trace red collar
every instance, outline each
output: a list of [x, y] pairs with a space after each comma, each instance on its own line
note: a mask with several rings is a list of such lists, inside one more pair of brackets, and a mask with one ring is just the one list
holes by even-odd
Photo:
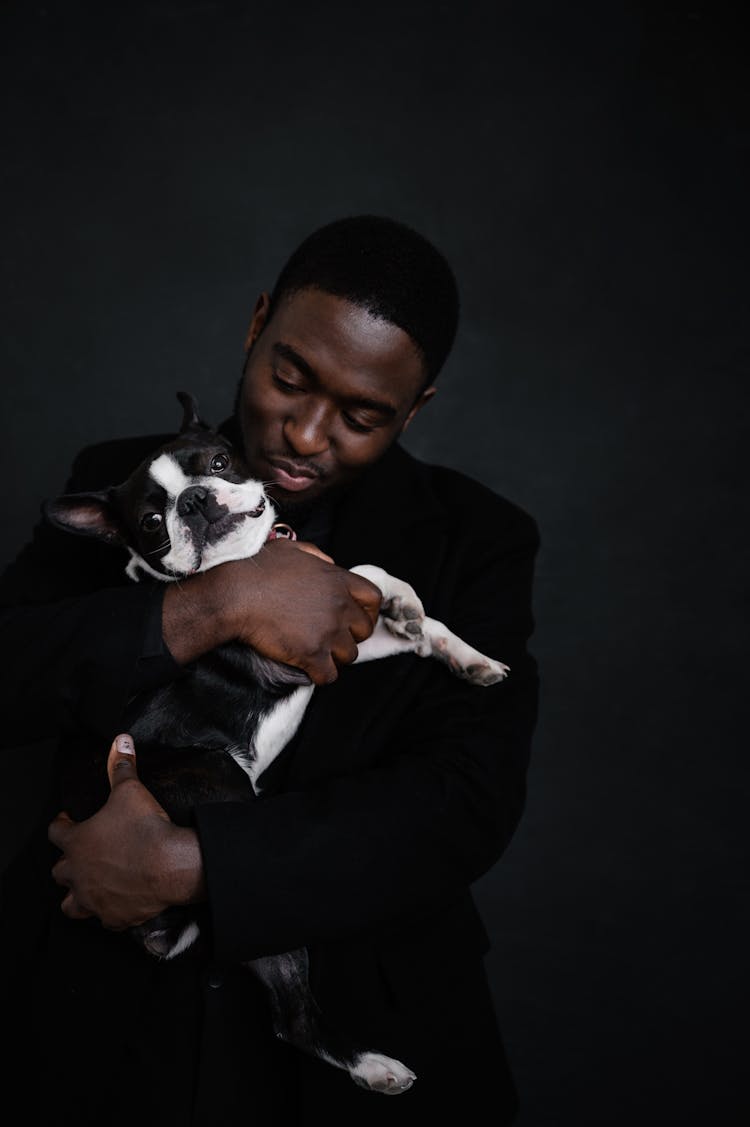
[[282, 539], [297, 540], [296, 532], [287, 524], [279, 522], [272, 526], [267, 538], [267, 541], [278, 539]]

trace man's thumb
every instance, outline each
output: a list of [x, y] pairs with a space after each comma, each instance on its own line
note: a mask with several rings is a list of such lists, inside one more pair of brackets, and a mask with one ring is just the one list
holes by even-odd
[[126, 779], [138, 779], [136, 766], [135, 751], [132, 738], [129, 734], [123, 733], [115, 737], [108, 754], [107, 765], [107, 771], [111, 788]]

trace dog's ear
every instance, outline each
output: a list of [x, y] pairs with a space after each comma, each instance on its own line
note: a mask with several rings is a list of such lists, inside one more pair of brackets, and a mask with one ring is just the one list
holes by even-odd
[[212, 428], [200, 418], [198, 410], [197, 401], [193, 395], [184, 391], [177, 392], [178, 399], [183, 406], [183, 417], [180, 429], [181, 434], [191, 430], [209, 431]]
[[45, 502], [42, 506], [42, 511], [47, 520], [53, 525], [65, 531], [97, 538], [109, 543], [116, 544], [125, 543], [120, 523], [108, 492], [93, 492], [91, 493], [67, 494]]

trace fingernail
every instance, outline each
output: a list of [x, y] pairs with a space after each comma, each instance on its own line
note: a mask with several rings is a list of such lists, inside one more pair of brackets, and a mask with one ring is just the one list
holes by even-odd
[[133, 745], [131, 740], [128, 736], [122, 735], [117, 737], [116, 741], [116, 748], [119, 753], [132, 756], [134, 753]]

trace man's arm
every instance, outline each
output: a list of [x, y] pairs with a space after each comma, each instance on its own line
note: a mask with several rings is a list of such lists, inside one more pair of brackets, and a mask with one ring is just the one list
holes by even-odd
[[[500, 656], [512, 666], [508, 682], [485, 689], [464, 685], [435, 663], [427, 686], [390, 741], [388, 757], [371, 769], [328, 781], [312, 789], [269, 796], [255, 804], [218, 804], [198, 810], [200, 840], [192, 838], [193, 888], [208, 888], [218, 954], [237, 961], [326, 939], [346, 937], [450, 899], [488, 870], [509, 843], [523, 809], [527, 760], [537, 709], [537, 672], [525, 646], [532, 629], [531, 584], [538, 539], [534, 523], [526, 519], [500, 544], [477, 548], [471, 573], [466, 575], [451, 625], [484, 652]], [[70, 915], [97, 914], [108, 927], [139, 922], [122, 911], [132, 893], [127, 873], [120, 888], [105, 888], [96, 871], [105, 864], [101, 851], [122, 849], [123, 838], [106, 832], [95, 838], [90, 820], [75, 827], [57, 822], [50, 831], [53, 842], [68, 852], [63, 881], [74, 886], [65, 908]], [[181, 831], [163, 819], [147, 853], [133, 867], [145, 885], [160, 889], [160, 908], [179, 902], [185, 874], [175, 862]], [[135, 780], [130, 788], [114, 792], [97, 827], [106, 829], [108, 816], [137, 852], [147, 791]], [[125, 803], [134, 821], [122, 816]]]
[[315, 684], [328, 684], [338, 677], [338, 665], [352, 663], [357, 655], [357, 643], [370, 636], [377, 620], [381, 598], [378, 589], [367, 580], [333, 564], [331, 559], [310, 545], [279, 539], [268, 544], [253, 558], [224, 564], [166, 588], [163, 606], [163, 635], [169, 651], [182, 666], [227, 641], [240, 641], [271, 659], [303, 669]]

